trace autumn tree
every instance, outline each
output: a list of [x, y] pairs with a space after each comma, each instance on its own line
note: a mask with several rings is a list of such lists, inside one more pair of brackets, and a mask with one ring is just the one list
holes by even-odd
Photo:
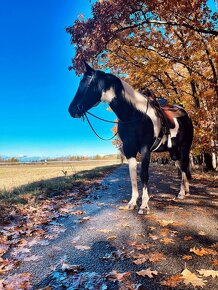
[[109, 69], [118, 76], [125, 77], [128, 82], [142, 92], [148, 88], [157, 96], [166, 97], [169, 101], [181, 104], [188, 110], [194, 122], [195, 127], [194, 154], [208, 153], [216, 157], [217, 151], [217, 129], [216, 125], [217, 119], [217, 113], [216, 104], [218, 99], [217, 68], [217, 37], [218, 33], [216, 29], [218, 15], [209, 8], [206, 0], [193, 1], [185, 0], [146, 0], [142, 1], [138, 0], [102, 0], [92, 4], [92, 18], [86, 19], [81, 17], [67, 30], [71, 35], [72, 44], [76, 46], [76, 53], [71, 66], [79, 74], [83, 72], [83, 60], [90, 62], [97, 68]]

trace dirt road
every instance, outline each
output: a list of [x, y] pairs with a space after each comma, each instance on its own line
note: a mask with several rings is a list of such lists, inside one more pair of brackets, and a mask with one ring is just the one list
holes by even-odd
[[136, 210], [132, 211], [126, 210], [127, 202], [130, 198], [131, 190], [127, 165], [122, 165], [102, 181], [102, 185], [94, 189], [89, 197], [75, 209], [70, 210], [69, 204], [67, 205], [68, 211], [64, 216], [56, 218], [44, 227], [45, 233], [42, 237], [29, 238], [27, 242], [15, 249], [11, 249], [9, 255], [20, 255], [21, 258], [17, 267], [8, 272], [8, 277], [0, 283], [0, 287], [16, 280], [23, 280], [24, 289], [143, 289], [192, 289], [197, 286], [203, 289], [217, 289], [218, 282], [217, 229], [217, 191], [214, 183], [210, 184], [206, 181], [197, 177], [191, 184], [191, 196], [183, 200], [176, 200], [175, 197], [178, 192], [180, 182], [176, 175], [176, 170], [172, 171], [171, 167], [158, 167], [151, 166], [149, 188], [151, 213], [143, 216], [138, 215]]

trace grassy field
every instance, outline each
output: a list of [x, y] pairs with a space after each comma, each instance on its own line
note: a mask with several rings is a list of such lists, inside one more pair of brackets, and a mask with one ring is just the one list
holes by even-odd
[[37, 181], [41, 181], [57, 177], [69, 176], [82, 171], [87, 170], [106, 165], [118, 164], [120, 162], [117, 160], [94, 160], [92, 161], [78, 161], [67, 163], [62, 163], [32, 164], [5, 165], [0, 166], [0, 190], [10, 191], [18, 187], [32, 183]]

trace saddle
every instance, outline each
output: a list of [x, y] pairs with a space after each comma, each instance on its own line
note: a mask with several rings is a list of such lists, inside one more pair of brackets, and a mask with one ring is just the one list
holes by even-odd
[[175, 125], [174, 118], [180, 117], [184, 115], [184, 111], [183, 108], [176, 105], [174, 105], [168, 104], [167, 100], [163, 98], [155, 98], [157, 99], [152, 99], [151, 103], [155, 108], [161, 120], [162, 126], [165, 134], [170, 134], [169, 129], [171, 129], [175, 128]]

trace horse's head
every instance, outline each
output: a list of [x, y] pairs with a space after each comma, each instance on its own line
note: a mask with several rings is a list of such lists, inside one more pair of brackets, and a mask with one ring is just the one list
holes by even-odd
[[87, 64], [85, 63], [86, 68], [86, 72], [85, 72], [81, 81], [80, 82], [79, 87], [73, 100], [70, 105], [68, 110], [69, 110], [70, 115], [74, 118], [80, 118], [86, 112], [90, 109], [95, 106], [101, 101], [102, 94], [103, 88], [104, 90], [105, 78], [106, 74], [105, 73], [100, 71], [96, 71]]

